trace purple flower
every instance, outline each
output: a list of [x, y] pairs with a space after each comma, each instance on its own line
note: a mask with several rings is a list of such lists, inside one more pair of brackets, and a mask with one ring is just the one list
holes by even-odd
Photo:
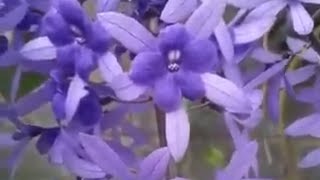
[[129, 75], [133, 82], [139, 85], [151, 87], [153, 90], [153, 97], [156, 103], [159, 107], [167, 112], [174, 111], [181, 103], [182, 96], [183, 96], [191, 100], [195, 100], [204, 97], [205, 93], [204, 85], [200, 77], [201, 74], [213, 70], [217, 60], [217, 54], [215, 45], [208, 40], [197, 40], [192, 37], [182, 25], [178, 24], [167, 27], [161, 31], [158, 38], [158, 43], [156, 49], [152, 51], [145, 51], [138, 54], [133, 61], [132, 67]]

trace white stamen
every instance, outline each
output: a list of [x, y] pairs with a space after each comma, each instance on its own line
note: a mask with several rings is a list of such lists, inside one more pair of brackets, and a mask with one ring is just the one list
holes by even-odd
[[179, 60], [181, 56], [181, 52], [178, 50], [171, 50], [170, 52], [169, 50], [168, 57], [169, 61], [172, 62]]

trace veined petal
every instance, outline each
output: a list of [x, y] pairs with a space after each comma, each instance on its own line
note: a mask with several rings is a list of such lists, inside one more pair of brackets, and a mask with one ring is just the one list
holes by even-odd
[[203, 38], [207, 38], [213, 33], [216, 26], [217, 26], [221, 19], [225, 9], [226, 5], [226, 0], [209, 0], [211, 1], [206, 1], [201, 4], [193, 13], [187, 21], [186, 23], [186, 27], [188, 30], [190, 32], [198, 38], [202, 39]]
[[50, 60], [55, 59], [57, 55], [56, 48], [50, 41], [48, 38], [49, 37], [40, 37], [35, 39], [34, 39], [25, 44], [20, 51], [21, 54], [28, 59], [37, 61], [46, 60]]
[[132, 175], [129, 171], [128, 168], [121, 159], [118, 155], [113, 149], [109, 147], [107, 143], [100, 138], [95, 136], [84, 134], [80, 134], [80, 139], [81, 143], [92, 161], [96, 163], [104, 172], [109, 173], [118, 178], [128, 180], [133, 179]]
[[108, 52], [106, 53], [98, 59], [98, 65], [101, 75], [106, 82], [111, 82], [113, 79], [114, 78], [122, 73], [124, 73], [123, 72], [122, 68], [118, 62], [117, 58], [112, 54], [112, 53]]
[[206, 93], [206, 97], [211, 101], [223, 107], [228, 111], [233, 112], [243, 113], [250, 112], [251, 108], [251, 104], [242, 90], [233, 83], [232, 82], [217, 75], [209, 73], [206, 73], [201, 75], [202, 81], [204, 82]]
[[141, 51], [145, 49], [150, 49], [154, 46], [155, 38], [146, 28], [142, 26], [139, 22], [132, 18], [119, 13], [113, 12], [105, 12], [107, 13], [102, 13], [98, 14], [98, 19], [103, 27], [110, 33], [113, 38], [114, 38], [131, 51], [135, 53], [139, 53]]
[[252, 80], [248, 83], [246, 85], [244, 88], [247, 89], [253, 89], [258, 86], [262, 84], [271, 78], [275, 75], [282, 71], [285, 66], [287, 65], [288, 61], [289, 60], [284, 60], [274, 65], [262, 73], [254, 79]]
[[169, 150], [167, 147], [165, 147], [156, 150], [146, 157], [142, 162], [140, 166], [139, 175], [138, 174], [139, 179], [143, 180], [144, 179], [156, 180], [160, 180], [164, 179], [166, 174], [169, 163], [171, 158]]
[[265, 63], [275, 63], [275, 62], [280, 60], [282, 59], [281, 55], [272, 53], [273, 52], [269, 52], [269, 51], [259, 47], [260, 48], [256, 48], [252, 51], [251, 56], [251, 57], [260, 62]]
[[166, 113], [166, 138], [170, 152], [176, 162], [177, 162], [181, 161], [185, 153], [186, 153], [189, 142], [190, 132], [190, 125], [187, 113], [184, 107], [182, 106], [175, 111], [168, 113]]
[[159, 53], [151, 52], [142, 52], [144, 53], [139, 53], [134, 59], [131, 68], [130, 75], [129, 73], [130, 78], [134, 83], [142, 85], [153, 85], [157, 79], [161, 78], [163, 76], [167, 73], [167, 68], [166, 66], [164, 57]]
[[93, 163], [86, 160], [82, 159], [70, 149], [68, 149], [66, 148], [63, 152], [63, 162], [65, 167], [72, 173], [77, 176], [79, 176], [83, 178], [102, 178], [106, 176], [106, 173], [102, 171], [103, 170]]
[[198, 4], [197, 0], [169, 0], [166, 4], [161, 14], [160, 19], [168, 23], [176, 23], [184, 20], [197, 8], [197, 4]]
[[171, 74], [170, 74], [163, 77], [158, 80], [157, 81], [154, 86], [153, 93], [154, 102], [158, 105], [160, 109], [166, 112], [171, 112], [177, 110], [181, 104], [182, 98], [180, 87], [179, 87], [174, 78]]
[[84, 97], [88, 94], [88, 92], [85, 88], [86, 86], [85, 82], [80, 78], [81, 77], [75, 76], [71, 82], [68, 90], [65, 105], [66, 111], [66, 123], [69, 123], [72, 119], [77, 110], [81, 100]]
[[292, 124], [288, 127], [286, 129], [286, 134], [294, 137], [299, 136], [309, 135], [320, 138], [320, 130], [319, 132], [320, 124], [320, 115], [319, 113], [315, 113], [305, 117], [301, 118], [297, 120]]
[[232, 32], [233, 30], [234, 39], [234, 43], [237, 44], [243, 44], [247, 43], [252, 42], [260, 38], [267, 32], [268, 32], [274, 23], [276, 19], [276, 17], [272, 16], [265, 16], [267, 17], [262, 17], [258, 19], [254, 19], [249, 21], [245, 21], [245, 22], [237, 26], [233, 27]]
[[294, 29], [298, 34], [302, 35], [306, 35], [311, 33], [313, 29], [314, 25], [313, 19], [311, 17], [303, 6], [300, 2], [294, 2], [294, 1], [290, 3], [289, 2], [290, 12], [292, 18]]
[[230, 33], [228, 26], [225, 24], [224, 20], [220, 20], [219, 24], [217, 26], [214, 31], [215, 36], [219, 45], [221, 52], [226, 60], [227, 61], [229, 62], [233, 60], [234, 54], [234, 47], [233, 40]]
[[288, 37], [286, 41], [288, 46], [289, 46], [290, 50], [294, 52], [295, 53], [302, 52], [297, 55], [308, 61], [313, 63], [317, 63], [320, 62], [320, 55], [312, 48], [306, 48], [306, 46], [308, 43], [298, 39], [290, 37]]
[[301, 168], [308, 168], [312, 167], [317, 166], [320, 164], [320, 149], [315, 149], [317, 150], [314, 150], [309, 153], [300, 161], [298, 166]]
[[270, 16], [268, 17], [276, 16], [280, 11], [284, 9], [287, 5], [288, 4], [286, 0], [268, 0], [258, 6], [249, 13], [246, 17], [245, 21], [256, 19], [258, 19], [262, 17], [265, 17]]
[[127, 101], [133, 100], [137, 98], [141, 95], [146, 91], [146, 87], [145, 86], [141, 86], [136, 84], [129, 78], [128, 74], [124, 73], [123, 73], [119, 75], [115, 77], [114, 77], [110, 84], [111, 88], [115, 91], [116, 96], [123, 100], [129, 100]]

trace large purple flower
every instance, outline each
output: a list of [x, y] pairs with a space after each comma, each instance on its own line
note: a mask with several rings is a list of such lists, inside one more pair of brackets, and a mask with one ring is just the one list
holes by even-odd
[[182, 96], [183, 96], [191, 100], [195, 100], [205, 96], [205, 91], [203, 83], [200, 77], [201, 74], [212, 71], [217, 61], [217, 51], [215, 45], [208, 40], [202, 40], [194, 39], [187, 31], [184, 26], [180, 24], [176, 24], [168, 27], [161, 31], [158, 38], [157, 49], [149, 51], [144, 51], [138, 54], [133, 61], [130, 77], [134, 83], [152, 88], [154, 100], [159, 107], [167, 112], [169, 112], [177, 109], [181, 102]]

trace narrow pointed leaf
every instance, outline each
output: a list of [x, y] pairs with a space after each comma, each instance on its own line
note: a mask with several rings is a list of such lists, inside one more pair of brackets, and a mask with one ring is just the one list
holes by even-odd
[[32, 40], [25, 44], [20, 51], [21, 54], [26, 58], [30, 60], [40, 61], [43, 60], [48, 60], [55, 59], [56, 57], [56, 47], [52, 44], [48, 38], [49, 37], [39, 37], [37, 38]]
[[164, 179], [166, 174], [167, 170], [170, 160], [170, 153], [168, 148], [167, 147], [163, 147], [165, 148], [158, 149], [153, 152], [143, 160], [140, 166], [139, 179], [143, 179], [160, 180]]
[[180, 22], [186, 19], [197, 7], [197, 0], [168, 0], [161, 14], [161, 20], [168, 23], [175, 23]]
[[216, 26], [217, 26], [221, 19], [225, 9], [226, 5], [226, 0], [209, 0], [211, 1], [206, 1], [201, 4], [193, 13], [187, 21], [185, 25], [188, 30], [194, 35], [199, 38], [207, 38], [213, 33]]
[[153, 35], [142, 25], [139, 22], [132, 18], [119, 13], [113, 12], [105, 12], [107, 13], [102, 13], [98, 14], [98, 19], [104, 28], [110, 33], [112, 37], [118, 41], [124, 46], [131, 51], [135, 53], [139, 53], [141, 51], [145, 49], [152, 49], [153, 45], [154, 45], [155, 39]]
[[190, 125], [187, 113], [183, 106], [178, 109], [178, 110], [168, 113], [166, 113], [166, 138], [170, 152], [176, 162], [177, 162], [181, 161], [183, 157], [186, 152], [189, 142], [190, 132]]
[[107, 143], [100, 138], [98, 137], [84, 134], [80, 134], [80, 141], [88, 155], [94, 163], [96, 163], [104, 172], [109, 173], [117, 178], [129, 180], [133, 178], [129, 171], [127, 167], [115, 151], [109, 147]]

